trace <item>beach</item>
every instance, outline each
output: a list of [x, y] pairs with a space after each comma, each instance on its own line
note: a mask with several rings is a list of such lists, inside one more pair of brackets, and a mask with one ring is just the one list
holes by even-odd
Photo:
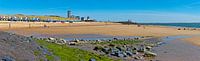
[[[104, 35], [121, 36], [149, 36], [160, 37], [165, 36], [182, 35], [195, 35], [200, 33], [200, 30], [176, 30], [179, 29], [174, 27], [156, 26], [149, 26], [147, 25], [139, 27], [136, 25], [125, 25], [117, 23], [112, 23], [94, 22], [88, 22], [70, 23], [54, 23], [36, 22], [12, 22], [11, 25], [10, 29], [9, 27], [9, 22], [0, 22], [1, 23], [0, 30], [5, 31], [14, 32], [23, 35], [35, 35], [39, 34], [52, 35], [58, 35], [75, 34], [100, 34]], [[44, 27], [44, 25], [46, 25], [49, 27]]]
[[[98, 22], [85, 22], [67, 23], [58, 23], [60, 22], [55, 23], [39, 22], [17, 22], [1, 21], [0, 24], [1, 25], [0, 28], [1, 31], [12, 32], [22, 35], [29, 36], [47, 35], [63, 37], [63, 38], [66, 37], [62, 35], [64, 35], [89, 34], [105, 35], [114, 36], [138, 36], [157, 37], [174, 36], [187, 35], [189, 36], [198, 35], [200, 34], [200, 30], [199, 29], [193, 30], [178, 30], [179, 27], [158, 26], [143, 25], [139, 27], [136, 25], [126, 25], [118, 23], [114, 23]], [[194, 44], [200, 45], [200, 42], [196, 40], [200, 39], [199, 38], [199, 36], [195, 36], [191, 38], [185, 38], [183, 39]], [[11, 26], [9, 29], [9, 24], [11, 24]], [[44, 27], [44, 25], [46, 25], [49, 27]]]
[[200, 36], [194, 36], [196, 37], [185, 38], [181, 39], [184, 40], [198, 46], [200, 46]]
[[[0, 22], [0, 30], [3, 31], [11, 33], [15, 33], [19, 35], [27, 36], [42, 37], [46, 37], [65, 38], [75, 38], [94, 39], [101, 39], [106, 38], [111, 39], [114, 37], [118, 37], [116, 38], [122, 37], [122, 38], [126, 37], [130, 36], [136, 38], [133, 36], [138, 36], [143, 37], [148, 39], [147, 37], [153, 38], [152, 40], [153, 41], [158, 40], [154, 38], [161, 38], [165, 44], [158, 47], [152, 48], [154, 49], [153, 51], [158, 54], [158, 57], [155, 57], [154, 61], [155, 60], [161, 60], [168, 61], [166, 60], [176, 61], [191, 60], [195, 61], [199, 59], [198, 55], [200, 55], [200, 54], [195, 54], [200, 48], [200, 43], [199, 38], [200, 40], [199, 33], [200, 35], [200, 31], [197, 27], [195, 30], [187, 29], [183, 30], [183, 27], [177, 27], [162, 26], [142, 25], [141, 26], [135, 25], [128, 25], [117, 23], [96, 22], [85, 22], [65, 23], [61, 23], [57, 22], [53, 23], [41, 22], [10, 22], [6, 21], [4, 22]], [[86, 46], [89, 44], [86, 44], [86, 45], [81, 47], [79, 46], [76, 47], [84, 50]], [[178, 56], [181, 55], [185, 55], [187, 52], [187, 56]], [[93, 49], [88, 49], [91, 50]]]

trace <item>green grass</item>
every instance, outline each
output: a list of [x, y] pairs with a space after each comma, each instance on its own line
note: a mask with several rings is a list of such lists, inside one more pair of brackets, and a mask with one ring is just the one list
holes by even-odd
[[[90, 58], [95, 58], [96, 60], [97, 61], [112, 61], [112, 59], [105, 56], [101, 56], [97, 54], [94, 54], [90, 52], [82, 50], [75, 48], [68, 47], [65, 45], [60, 45], [52, 43], [49, 43], [43, 40], [37, 40], [37, 42], [38, 44], [43, 46], [45, 47], [50, 51], [56, 56], [58, 56], [61, 60], [62, 61], [89, 61]], [[46, 55], [46, 59], [47, 58], [51, 61], [55, 60], [54, 59], [54, 58], [55, 57], [51, 56]]]
[[131, 44], [135, 44], [143, 42], [144, 41], [138, 40], [119, 40], [115, 41], [111, 41], [103, 42], [92, 43], [95, 44], [111, 44], [118, 45]]
[[35, 56], [38, 56], [41, 52], [42, 51], [35, 50], [34, 53]]

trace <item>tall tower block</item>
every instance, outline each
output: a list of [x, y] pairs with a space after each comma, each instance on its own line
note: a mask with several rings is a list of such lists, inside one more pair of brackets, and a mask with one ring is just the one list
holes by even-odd
[[72, 15], [71, 11], [67, 11], [67, 18], [71, 18], [71, 13]]

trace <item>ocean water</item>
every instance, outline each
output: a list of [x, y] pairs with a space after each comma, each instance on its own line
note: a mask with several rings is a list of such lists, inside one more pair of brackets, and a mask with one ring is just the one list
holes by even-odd
[[168, 26], [181, 27], [189, 27], [196, 28], [200, 28], [200, 23], [142, 23], [140, 24], [147, 25], [155, 25], [164, 26]]

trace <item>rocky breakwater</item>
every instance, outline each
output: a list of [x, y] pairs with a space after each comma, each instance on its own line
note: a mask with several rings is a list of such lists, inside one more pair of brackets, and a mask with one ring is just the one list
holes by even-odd
[[157, 54], [153, 52], [152, 53], [152, 48], [157, 46], [161, 44], [162, 44], [161, 40], [157, 39], [158, 38], [153, 38], [142, 40], [140, 38], [136, 38], [130, 39], [132, 38], [122, 39], [114, 38], [110, 40], [100, 40], [102, 39], [96, 40], [80, 40], [76, 39], [69, 41], [63, 39], [55, 38], [42, 38], [42, 40], [46, 40], [48, 42], [54, 43], [62, 45], [65, 44], [69, 46], [72, 46], [76, 48], [76, 47], [84, 50], [91, 50], [95, 52], [99, 52], [100, 54], [103, 53], [103, 55], [106, 55], [115, 59], [115, 58], [119, 58], [126, 61], [135, 60], [147, 60], [144, 58], [153, 58], [157, 56]]
[[96, 48], [95, 46], [93, 50], [97, 51], [102, 52], [111, 57], [120, 58], [126, 61], [135, 60], [147, 60], [144, 58], [153, 58], [157, 56], [157, 54], [153, 52], [152, 53], [152, 48], [159, 45], [162, 42], [158, 41], [154, 41], [153, 43], [151, 39], [151, 41], [147, 40], [141, 40], [129, 39], [126, 39], [122, 40], [114, 40], [106, 42], [103, 42], [97, 43]]
[[12, 33], [0, 32], [0, 61], [36, 61], [43, 60], [45, 61], [45, 58], [43, 54], [37, 53], [36, 52], [40, 50], [41, 50], [39, 44], [38, 46], [36, 42], [35, 44], [35, 42], [31, 37], [27, 37], [19, 35], [14, 34]]

